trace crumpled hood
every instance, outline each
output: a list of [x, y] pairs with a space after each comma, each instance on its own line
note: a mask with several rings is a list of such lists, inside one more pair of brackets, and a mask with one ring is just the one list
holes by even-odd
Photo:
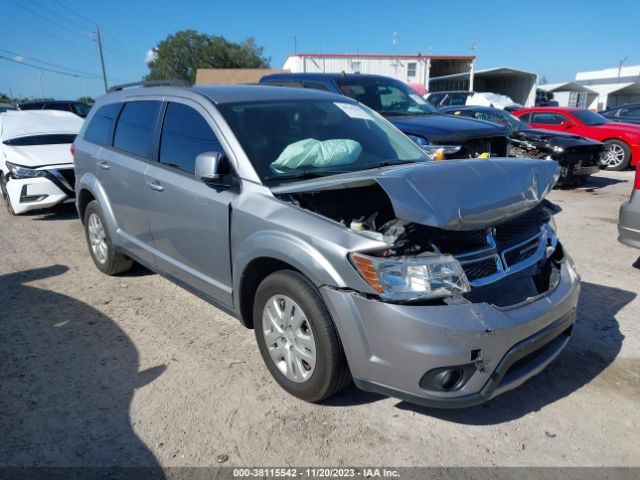
[[548, 130], [536, 129], [522, 129], [516, 134], [515, 139], [524, 140], [532, 142], [540, 142], [549, 143], [550, 145], [563, 147], [584, 146], [590, 146], [601, 145], [601, 142], [576, 135], [573, 134]]
[[444, 144], [448, 142], [453, 143], [460, 143], [472, 138], [496, 136], [510, 136], [510, 130], [505, 127], [485, 121], [436, 113], [423, 115], [395, 117], [391, 116], [386, 118], [404, 133], [422, 136], [434, 143]]
[[538, 205], [555, 185], [559, 175], [559, 165], [556, 161], [507, 158], [476, 159], [421, 163], [361, 171], [294, 183], [272, 188], [274, 194], [315, 191], [355, 187], [377, 182], [388, 195], [397, 218], [425, 225], [451, 230], [472, 230], [504, 222]]
[[70, 144], [55, 144], [51, 145], [16, 146], [3, 145], [5, 160], [18, 165], [33, 168], [73, 163], [73, 158], [70, 152]]

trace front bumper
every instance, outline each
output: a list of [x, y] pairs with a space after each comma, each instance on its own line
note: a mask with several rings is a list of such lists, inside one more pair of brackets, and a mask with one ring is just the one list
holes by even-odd
[[619, 215], [618, 229], [619, 235], [618, 240], [622, 243], [631, 247], [640, 248], [640, 195], [638, 190], [634, 190], [630, 200], [622, 204], [620, 208]]
[[6, 179], [6, 190], [15, 213], [19, 214], [34, 210], [40, 209], [49, 208], [64, 202], [72, 202], [75, 197], [72, 191], [70, 191], [62, 185], [58, 185], [48, 177], [24, 178], [10, 178]]
[[[579, 278], [568, 256], [561, 266], [560, 279], [556, 287], [544, 296], [530, 302], [506, 308], [499, 308], [485, 303], [427, 306], [390, 304], [367, 298], [353, 292], [323, 287], [321, 291], [338, 329], [355, 383], [363, 390], [372, 391], [433, 407], [452, 408], [466, 407], [484, 402], [495, 396], [518, 386], [544, 369], [561, 351], [569, 339], [575, 318], [579, 289]], [[453, 366], [471, 366], [470, 375], [462, 387], [452, 391], [435, 391], [422, 388], [419, 382], [430, 370]]]

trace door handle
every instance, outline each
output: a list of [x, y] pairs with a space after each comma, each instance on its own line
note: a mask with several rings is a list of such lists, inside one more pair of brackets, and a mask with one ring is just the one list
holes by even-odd
[[110, 169], [110, 165], [107, 162], [103, 161], [101, 162], [99, 162], [98, 165], [99, 167], [105, 170], [109, 170]]
[[152, 181], [154, 182], [147, 182], [147, 184], [152, 190], [160, 192], [164, 191], [164, 187], [158, 182], [156, 181]]

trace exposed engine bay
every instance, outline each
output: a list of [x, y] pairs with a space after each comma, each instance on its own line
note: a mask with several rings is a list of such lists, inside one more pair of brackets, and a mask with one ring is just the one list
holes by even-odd
[[453, 230], [426, 225], [397, 218], [391, 201], [386, 191], [376, 182], [367, 185], [312, 191], [286, 193], [277, 195], [280, 199], [335, 221], [364, 236], [388, 244], [388, 246], [370, 254], [381, 257], [417, 257], [436, 254], [449, 254], [459, 261], [472, 289], [463, 295], [465, 300], [475, 303], [486, 302], [501, 307], [513, 305], [545, 293], [554, 287], [559, 277], [559, 268], [564, 256], [553, 229], [550, 225], [552, 215], [560, 211], [559, 207], [546, 200], [508, 220], [468, 230]]

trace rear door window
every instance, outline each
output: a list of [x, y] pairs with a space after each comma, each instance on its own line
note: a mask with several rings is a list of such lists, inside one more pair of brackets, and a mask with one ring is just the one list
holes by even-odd
[[205, 152], [224, 152], [220, 142], [203, 116], [190, 106], [178, 103], [169, 103], [166, 112], [163, 124], [160, 143], [159, 163], [173, 167], [190, 174], [195, 174], [195, 160], [198, 155]]
[[115, 120], [121, 107], [121, 103], [113, 103], [102, 106], [98, 109], [96, 113], [91, 119], [84, 134], [84, 139], [101, 146], [110, 146], [111, 144], [112, 133]]
[[161, 103], [158, 101], [148, 101], [132, 101], [125, 103], [116, 125], [113, 144], [114, 147], [129, 153], [146, 158], [150, 158], [153, 131]]
[[65, 111], [69, 112], [72, 111], [70, 104], [66, 103], [52, 103], [48, 104], [45, 104], [44, 109], [49, 110], [54, 110]]
[[536, 124], [553, 125], [561, 125], [563, 121], [568, 120], [564, 116], [559, 114], [547, 112], [543, 112], [539, 113], [533, 113], [532, 118], [530, 123]]

